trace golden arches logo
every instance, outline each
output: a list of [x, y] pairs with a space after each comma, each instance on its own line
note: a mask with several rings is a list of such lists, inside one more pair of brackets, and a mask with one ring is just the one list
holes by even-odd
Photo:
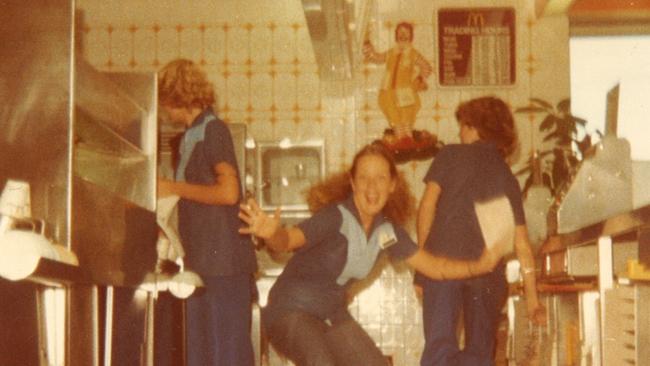
[[484, 14], [480, 13], [469, 13], [467, 17], [467, 26], [471, 27], [475, 27], [482, 28], [485, 26], [485, 21]]

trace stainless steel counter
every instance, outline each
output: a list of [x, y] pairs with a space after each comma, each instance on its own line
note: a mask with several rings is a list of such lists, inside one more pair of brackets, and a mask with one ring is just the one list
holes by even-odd
[[650, 249], [650, 244], [645, 233], [650, 229], [650, 205], [616, 215], [602, 221], [572, 232], [549, 237], [540, 249], [542, 276], [541, 281], [595, 281], [599, 271], [597, 242], [601, 237], [611, 237], [612, 243], [612, 257], [614, 272], [617, 276], [626, 276], [627, 272], [628, 261], [635, 260], [650, 267], [650, 259], [646, 254]]

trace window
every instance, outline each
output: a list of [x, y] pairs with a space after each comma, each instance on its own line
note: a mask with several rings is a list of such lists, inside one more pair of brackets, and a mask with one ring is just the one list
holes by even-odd
[[636, 160], [650, 160], [650, 125], [650, 35], [641, 35], [591, 36], [573, 36], [570, 41], [570, 60], [572, 113], [588, 121], [587, 132], [593, 135], [596, 130], [605, 132], [607, 101], [607, 93], [620, 82], [621, 86], [618, 104], [618, 136], [627, 138], [632, 146], [632, 157]]

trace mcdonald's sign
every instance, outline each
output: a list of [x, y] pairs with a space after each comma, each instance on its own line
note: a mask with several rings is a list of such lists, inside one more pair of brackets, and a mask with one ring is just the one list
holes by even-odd
[[485, 25], [485, 18], [483, 13], [479, 12], [469, 12], [467, 15], [467, 23], [466, 23], [468, 27], [474, 27], [483, 28]]
[[438, 78], [440, 86], [503, 86], [514, 85], [516, 76], [515, 11], [513, 7], [494, 7], [468, 8], [442, 8], [437, 10], [437, 34]]

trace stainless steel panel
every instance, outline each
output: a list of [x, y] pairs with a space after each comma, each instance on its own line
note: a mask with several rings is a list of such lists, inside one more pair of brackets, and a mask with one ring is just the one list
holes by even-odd
[[48, 285], [64, 285], [67, 291], [66, 312], [66, 365], [100, 365], [99, 314], [101, 307], [96, 288], [91, 282], [115, 285], [137, 285], [145, 272], [153, 269], [156, 258], [155, 245], [156, 234], [155, 213], [157, 102], [155, 74], [109, 74], [98, 72], [75, 54], [75, 2], [68, 0], [31, 0], [27, 2], [5, 1], [0, 6], [0, 89], [0, 127], [3, 132], [0, 136], [0, 188], [11, 178], [30, 183], [31, 209], [33, 219], [44, 221], [44, 235], [76, 253], [80, 266], [71, 272], [64, 264], [44, 266], [38, 282]]
[[574, 246], [578, 246], [597, 242], [598, 238], [602, 236], [611, 236], [615, 238], [622, 235], [638, 235], [638, 232], [641, 228], [650, 226], [650, 205], [612, 216], [604, 220], [578, 229], [572, 232], [550, 237], [544, 245], [544, 251], [559, 251], [566, 248]]
[[556, 364], [561, 365], [577, 365], [580, 357], [580, 344], [579, 323], [580, 319], [578, 293], [571, 293], [569, 294], [559, 294], [554, 296], [555, 300], [555, 308], [556, 316], [555, 320], [557, 356]]
[[0, 365], [10, 365], [39, 366], [44, 360], [38, 349], [42, 344], [43, 340], [38, 329], [42, 327], [37, 310], [38, 285], [31, 283], [10, 281], [0, 278], [0, 327]]
[[637, 353], [638, 360], [650, 360], [650, 340], [650, 312], [647, 310], [650, 309], [650, 286], [647, 284], [641, 284], [636, 287], [637, 293], [637, 309], [636, 313], [637, 319], [637, 326], [636, 341], [638, 346]]
[[637, 345], [636, 341], [635, 290], [633, 287], [622, 286], [605, 292], [603, 322], [603, 361], [604, 365], [608, 365], [637, 364]]
[[628, 364], [645, 365], [650, 358], [650, 350], [647, 346], [650, 341], [650, 316], [647, 310], [650, 303], [650, 287], [645, 284], [629, 286], [619, 286], [605, 292], [603, 323], [603, 365], [618, 365]]
[[[594, 242], [593, 244], [570, 246], [562, 250], [546, 254], [546, 265], [542, 274], [547, 278], [571, 279], [590, 278], [595, 278], [598, 274], [598, 251], [597, 246]], [[638, 258], [639, 246], [638, 242], [633, 241], [614, 243], [612, 248], [613, 254], [613, 264], [614, 274], [618, 276], [625, 276], [627, 273], [627, 264], [629, 260], [634, 260]]]
[[155, 188], [156, 174], [157, 121], [156, 116], [157, 106], [156, 79], [154, 74], [107, 74], [98, 72], [80, 62], [76, 70], [77, 87], [75, 93], [75, 119], [72, 125], [74, 145], [73, 153], [72, 208], [71, 218], [72, 234], [72, 250], [78, 255], [80, 263], [87, 271], [94, 283], [135, 286], [139, 284], [143, 276], [154, 268], [156, 259], [155, 244], [157, 237], [157, 226], [155, 220], [156, 192]]
[[256, 176], [257, 188], [257, 198], [261, 207], [266, 210], [273, 210], [279, 207], [284, 211], [308, 211], [305, 195], [306, 191], [310, 186], [324, 178], [325, 174], [325, 164], [324, 143], [321, 139], [311, 141], [286, 143], [282, 142], [257, 142], [257, 172]]
[[73, 75], [72, 69], [73, 13], [74, 1], [57, 1], [35, 0], [27, 3], [16, 1], [3, 2], [0, 6], [0, 80], [0, 151], [0, 188], [9, 179], [19, 179], [30, 183], [32, 216], [46, 220], [48, 231], [57, 241], [64, 244], [68, 243], [68, 228], [67, 224], [69, 171], [71, 148], [69, 142], [72, 99], [71, 86]]
[[99, 365], [99, 309], [98, 290], [96, 286], [76, 284], [68, 287], [67, 308], [68, 325], [66, 328], [66, 334], [67, 352], [69, 366], [95, 366]]
[[350, 23], [354, 21], [354, 2], [339, 0], [301, 0], [318, 67], [321, 81], [352, 80], [353, 60], [353, 54], [356, 38]]
[[626, 140], [607, 135], [595, 148], [594, 155], [583, 160], [576, 175], [567, 190], [563, 195], [562, 200], [557, 209], [558, 233], [568, 233], [616, 215], [632, 210], [633, 206], [632, 183], [632, 164], [630, 156], [630, 145]]
[[81, 266], [93, 283], [120, 286], [138, 286], [147, 272], [153, 271], [157, 258], [155, 245], [157, 238], [157, 229], [155, 213], [144, 209], [118, 196], [109, 193], [101, 187], [77, 178], [74, 183], [73, 217], [73, 250], [77, 255]]
[[65, 0], [52, 1], [36, 0], [28, 3], [4, 2], [0, 14], [0, 55], [4, 58], [0, 68], [0, 126], [4, 132], [0, 136], [0, 185], [13, 178], [30, 183], [32, 216], [45, 222], [45, 234], [49, 239], [66, 246], [77, 254], [81, 268], [93, 281], [122, 285], [128, 279], [138, 280], [155, 263], [155, 232], [156, 134], [156, 118], [157, 102], [155, 74], [106, 74], [97, 71], [74, 54], [74, 2]]
[[150, 211], [155, 211], [156, 122], [156, 83], [155, 74], [149, 73], [112, 74], [100, 73], [83, 62], [77, 62], [76, 71], [73, 171], [75, 175], [83, 179]]

